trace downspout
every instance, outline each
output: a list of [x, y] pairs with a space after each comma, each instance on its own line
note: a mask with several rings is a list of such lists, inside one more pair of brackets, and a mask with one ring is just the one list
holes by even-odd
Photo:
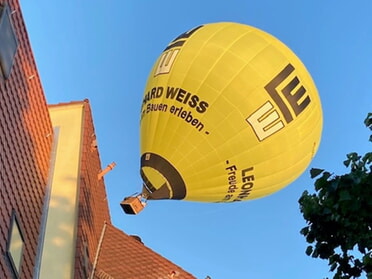
[[107, 224], [105, 220], [102, 230], [98, 245], [96, 254], [95, 259], [93, 265], [92, 272], [90, 278], [91, 279], [93, 279], [97, 264], [99, 256], [99, 255], [101, 248], [104, 236]]

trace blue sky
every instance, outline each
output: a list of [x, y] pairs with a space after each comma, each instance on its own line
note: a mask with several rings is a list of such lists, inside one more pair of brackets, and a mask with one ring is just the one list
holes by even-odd
[[113, 223], [127, 233], [139, 235], [146, 245], [199, 278], [203, 279], [208, 275], [215, 279], [246, 278], [300, 278], [304, 279], [323, 278], [327, 275], [328, 267], [325, 261], [310, 258], [305, 255], [306, 243], [299, 231], [305, 224], [299, 211], [298, 200], [304, 190], [313, 191], [313, 182], [309, 176], [309, 170], [285, 189], [269, 197], [244, 203], [224, 204], [210, 204], [174, 201], [152, 201], [141, 214], [136, 216], [125, 215], [119, 205], [123, 197], [137, 192], [142, 188], [139, 173], [139, 114], [143, 91], [151, 67], [166, 45], [178, 35], [200, 24], [223, 21], [232, 21], [255, 26], [277, 37], [291, 48], [305, 64], [314, 79], [322, 101], [324, 124], [321, 146], [310, 167], [324, 168], [339, 175], [346, 171], [342, 164], [346, 154], [353, 151], [364, 153], [371, 149], [368, 139], [369, 133], [362, 123], [368, 111], [372, 111], [372, 34], [372, 22], [371, 18], [372, 4], [371, 0], [347, 1], [242, 0], [221, 1], [203, 0], [176, 1], [164, 0], [153, 1], [125, 0], [89, 1], [79, 0], [29, 1], [21, 0], [21, 5], [36, 61], [47, 99], [49, 104], [89, 99], [92, 107], [100, 154], [103, 167], [115, 160], [117, 167], [105, 176], [105, 180]]

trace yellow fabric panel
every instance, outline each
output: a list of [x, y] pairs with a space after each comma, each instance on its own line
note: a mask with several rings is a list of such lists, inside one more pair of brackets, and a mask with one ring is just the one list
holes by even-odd
[[[173, 195], [163, 199], [180, 199], [210, 202], [228, 202], [259, 198], [270, 194], [286, 186], [298, 177], [307, 167], [318, 149], [322, 127], [322, 116], [321, 105], [315, 85], [310, 75], [302, 63], [291, 50], [274, 37], [258, 29], [238, 23], [224, 22], [204, 25], [185, 33], [170, 43], [155, 63], [147, 82], [141, 112], [141, 165], [155, 169], [165, 177]], [[152, 171], [147, 171], [146, 178], [155, 183], [158, 178], [151, 176]], [[177, 187], [185, 187], [185, 193], [177, 195]], [[144, 159], [147, 153], [148, 160]], [[178, 179], [172, 180], [175, 175]]]

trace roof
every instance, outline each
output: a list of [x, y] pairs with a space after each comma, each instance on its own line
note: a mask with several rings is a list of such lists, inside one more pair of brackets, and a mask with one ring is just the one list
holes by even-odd
[[147, 247], [142, 243], [139, 237], [133, 236], [129, 236], [120, 230], [109, 224], [104, 225], [101, 237], [101, 245], [98, 252], [99, 253], [94, 275], [95, 274], [94, 278], [99, 279], [125, 278], [128, 279], [143, 279], [188, 278], [197, 278], [192, 275]]

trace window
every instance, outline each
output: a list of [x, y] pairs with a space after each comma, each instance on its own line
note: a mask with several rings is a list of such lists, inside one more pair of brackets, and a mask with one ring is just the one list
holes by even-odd
[[0, 3], [0, 70], [6, 80], [9, 76], [14, 62], [14, 59], [18, 45], [18, 43], [14, 29], [11, 20], [11, 13], [8, 4], [2, 5]]
[[7, 255], [10, 262], [13, 270], [16, 277], [17, 279], [19, 276], [21, 267], [22, 259], [24, 244], [24, 239], [18, 222], [15, 213], [13, 213], [10, 230], [9, 233], [7, 251]]
[[90, 272], [89, 271], [91, 270], [91, 266], [89, 258], [89, 251], [88, 247], [87, 242], [84, 241], [83, 244], [83, 261], [82, 263], [83, 267], [83, 271], [85, 275], [86, 278], [88, 278]]

